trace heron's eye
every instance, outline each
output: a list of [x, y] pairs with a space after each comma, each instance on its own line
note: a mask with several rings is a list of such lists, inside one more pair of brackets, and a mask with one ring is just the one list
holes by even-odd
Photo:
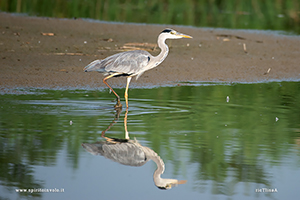
[[173, 34], [176, 34], [176, 31], [172, 31], [169, 33]]

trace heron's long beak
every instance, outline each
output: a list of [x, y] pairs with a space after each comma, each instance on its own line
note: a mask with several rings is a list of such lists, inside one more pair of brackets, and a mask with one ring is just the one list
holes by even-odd
[[180, 180], [176, 183], [179, 184], [183, 184], [187, 183], [187, 180]]
[[187, 183], [187, 180], [175, 180], [172, 184], [171, 182], [172, 187], [183, 184]]
[[193, 38], [193, 37], [185, 34], [179, 33], [176, 34], [179, 36], [185, 38]]

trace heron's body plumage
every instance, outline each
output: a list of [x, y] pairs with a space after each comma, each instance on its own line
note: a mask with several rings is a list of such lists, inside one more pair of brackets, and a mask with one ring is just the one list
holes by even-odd
[[149, 160], [144, 151], [143, 150], [142, 146], [134, 142], [130, 141], [118, 142], [114, 142], [102, 141], [92, 144], [84, 143], [83, 145], [85, 149], [92, 153], [94, 155], [101, 155], [109, 159], [122, 164], [124, 165], [135, 166], [141, 166], [145, 164]]
[[106, 58], [102, 60], [96, 60], [88, 65], [85, 69], [88, 72], [92, 71], [96, 71], [104, 74], [105, 75], [109, 75], [117, 73], [119, 74], [123, 74], [129, 76], [134, 76], [139, 74], [146, 68], [149, 63], [152, 56], [149, 52], [140, 50], [137, 50], [133, 51], [129, 51], [116, 54], [113, 55]]

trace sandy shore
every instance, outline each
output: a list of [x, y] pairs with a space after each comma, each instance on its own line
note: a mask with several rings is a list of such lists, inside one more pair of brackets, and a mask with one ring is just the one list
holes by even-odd
[[[1, 90], [19, 88], [51, 88], [80, 89], [105, 87], [102, 81], [103, 75], [95, 72], [84, 73], [82, 68], [95, 59], [102, 59], [113, 54], [126, 50], [137, 48], [148, 50], [152, 55], [156, 55], [160, 52], [156, 46], [157, 36], [166, 26], [158, 25], [125, 24], [117, 23], [103, 23], [78, 19], [61, 19], [18, 16], [4, 13], [0, 13], [0, 49], [1, 55], [0, 60], [1, 64], [0, 83]], [[270, 32], [196, 28], [179, 26], [167, 26], [180, 32], [193, 36], [193, 39], [168, 40], [167, 42], [170, 47], [170, 53], [164, 62], [156, 68], [146, 72], [137, 80], [133, 80], [130, 87], [147, 87], [169, 85], [176, 85], [180, 82], [191, 81], [198, 81], [253, 82], [279, 80], [300, 80], [300, 37], [279, 35]], [[114, 87], [125, 87], [126, 78], [114, 78], [108, 81]]]

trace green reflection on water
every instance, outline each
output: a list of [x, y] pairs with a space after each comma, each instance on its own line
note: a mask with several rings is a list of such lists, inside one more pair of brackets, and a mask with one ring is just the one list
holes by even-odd
[[214, 27], [248, 29], [281, 30], [291, 31], [300, 34], [300, 4], [298, 0], [290, 0], [282, 1], [266, 0], [262, 1], [258, 0], [246, 1], [235, 0], [225, 1], [205, 0], [183, 1], [170, 1], [166, 0], [160, 1], [155, 0], [150, 1], [138, 0], [134, 1], [124, 0], [93, 0], [89, 1], [85, 0], [75, 0], [69, 1], [55, 0], [51, 1], [45, 0], [34, 1], [10, 0], [2, 0], [0, 3], [0, 9], [3, 11], [22, 13], [27, 13], [31, 15], [67, 18], [72, 18], [76, 17], [96, 19], [108, 21], [149, 23], [191, 25], [205, 27]]
[[[299, 152], [300, 130], [300, 82], [282, 82], [278, 83], [243, 84], [169, 87], [149, 89], [130, 89], [129, 94], [128, 128], [131, 138], [135, 137], [145, 145], [152, 149], [166, 161], [173, 163], [174, 175], [181, 174], [183, 169], [187, 170], [192, 163], [198, 166], [194, 182], [195, 191], [203, 189], [205, 181], [210, 180], [216, 181], [212, 188], [205, 188], [216, 194], [223, 194], [230, 195], [230, 192], [223, 192], [230, 183], [232, 192], [236, 183], [243, 182], [250, 182], [272, 187], [272, 179], [275, 175], [269, 173], [266, 166], [300, 166]], [[37, 90], [34, 94], [18, 95], [0, 95], [0, 176], [1, 184], [7, 187], [29, 188], [42, 188], [43, 181], [32, 175], [32, 166], [38, 165], [55, 167], [59, 152], [63, 149], [67, 149], [70, 168], [76, 169], [80, 161], [81, 143], [86, 142], [95, 142], [99, 140], [101, 132], [107, 128], [114, 118], [113, 102], [114, 96], [106, 91], [72, 91], [50, 90]], [[124, 138], [124, 129], [122, 119], [105, 134], [109, 137]], [[122, 94], [125, 89], [116, 89], [117, 93]], [[28, 194], [21, 195], [39, 195], [38, 193]], [[182, 162], [185, 158], [189, 162]]]

